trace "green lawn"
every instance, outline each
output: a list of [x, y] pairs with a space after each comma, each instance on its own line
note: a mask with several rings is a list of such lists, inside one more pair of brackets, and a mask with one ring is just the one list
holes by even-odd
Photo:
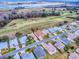
[[67, 59], [68, 55], [67, 53], [60, 53], [58, 52], [52, 55], [48, 55], [50, 54], [46, 53], [45, 59]]
[[13, 51], [17, 49], [15, 48], [10, 48], [10, 50], [3, 50], [2, 53], [3, 55]]

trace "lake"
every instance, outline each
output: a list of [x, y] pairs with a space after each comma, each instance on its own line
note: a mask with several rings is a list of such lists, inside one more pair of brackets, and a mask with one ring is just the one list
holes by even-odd
[[48, 3], [44, 4], [29, 4], [17, 5], [6, 5], [0, 4], [0, 8], [3, 9], [11, 9], [20, 7], [29, 8], [42, 7], [50, 5], [53, 5], [51, 3]]

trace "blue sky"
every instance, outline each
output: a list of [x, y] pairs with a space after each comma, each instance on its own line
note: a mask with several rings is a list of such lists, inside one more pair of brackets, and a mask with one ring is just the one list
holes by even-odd
[[65, 1], [74, 2], [76, 2], [74, 1], [79, 2], [79, 0], [0, 0], [2, 2], [6, 1], [5, 2], [9, 1], [12, 2], [23, 1]]

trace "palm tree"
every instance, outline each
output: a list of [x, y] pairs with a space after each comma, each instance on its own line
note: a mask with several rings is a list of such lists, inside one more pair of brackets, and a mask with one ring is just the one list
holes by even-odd
[[28, 41], [27, 39], [26, 43], [26, 47], [29, 43], [30, 45], [31, 37], [31, 36], [27, 36]]
[[77, 39], [75, 41], [77, 46], [79, 46], [79, 37], [77, 37]]
[[32, 38], [31, 36], [27, 35], [26, 46], [35, 42]]
[[22, 48], [21, 41], [20, 43], [19, 37], [21, 37], [22, 33], [17, 32], [15, 35], [17, 37], [17, 41], [19, 45], [19, 48]]
[[9, 37], [7, 36], [3, 36], [3, 40], [6, 40], [7, 42], [8, 49], [10, 50], [10, 46]]

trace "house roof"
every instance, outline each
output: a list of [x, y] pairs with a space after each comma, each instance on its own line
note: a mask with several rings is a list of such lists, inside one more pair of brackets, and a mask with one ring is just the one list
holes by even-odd
[[77, 25], [77, 23], [76, 22], [72, 22], [71, 25]]
[[32, 33], [30, 34], [33, 39], [37, 42], [39, 41], [36, 36]]
[[75, 52], [71, 53], [70, 52], [69, 59], [79, 59], [79, 55]]
[[14, 38], [14, 39], [10, 41], [10, 46], [12, 46], [15, 45], [13, 46], [18, 45], [17, 38]]
[[68, 40], [72, 41], [76, 38], [78, 37], [73, 33], [74, 34], [70, 33], [68, 36]]
[[50, 43], [46, 44], [45, 42], [43, 45], [43, 46], [48, 52], [50, 55], [51, 55], [57, 52], [56, 48]]
[[77, 47], [76, 52], [79, 53], [79, 48], [78, 49]]
[[60, 41], [57, 41], [55, 44], [55, 46], [59, 49], [64, 49], [65, 45]]
[[7, 42], [1, 42], [0, 45], [0, 50], [6, 48], [7, 48]]
[[45, 54], [45, 52], [41, 46], [37, 46], [34, 50], [34, 54], [36, 55], [38, 59], [40, 58], [44, 58]]
[[20, 39], [21, 44], [25, 43], [26, 42], [27, 36], [22, 36]]
[[45, 29], [42, 30], [43, 34], [47, 35], [45, 34], [49, 33], [49, 31]]
[[52, 28], [48, 28], [47, 30], [52, 33], [53, 33], [57, 30], [53, 28]]
[[35, 59], [34, 55], [32, 53], [26, 54], [27, 53], [22, 53], [21, 57], [22, 55], [22, 59]]
[[37, 31], [33, 33], [39, 38], [40, 36], [43, 37], [44, 35], [41, 30], [37, 30]]
[[61, 38], [61, 42], [62, 42], [66, 45], [67, 45], [71, 42], [69, 40], [65, 38]]
[[78, 29], [75, 33], [78, 37], [79, 35], [79, 31]]
[[15, 56], [14, 54], [14, 59], [20, 59], [20, 57], [17, 53]]

